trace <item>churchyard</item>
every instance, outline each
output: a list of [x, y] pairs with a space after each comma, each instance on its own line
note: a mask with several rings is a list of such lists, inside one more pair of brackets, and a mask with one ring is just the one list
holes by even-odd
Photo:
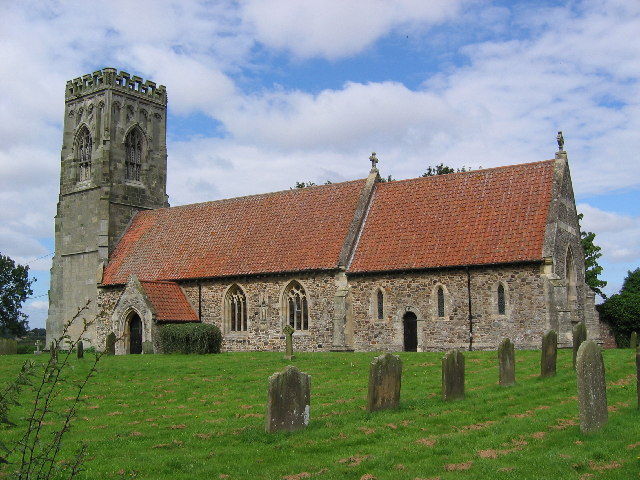
[[[69, 457], [81, 440], [87, 443], [88, 453], [80, 479], [124, 479], [137, 478], [154, 479], [410, 479], [640, 479], [640, 412], [637, 408], [635, 352], [629, 349], [604, 351], [609, 417], [606, 427], [586, 435], [580, 432], [575, 370], [571, 349], [557, 352], [557, 375], [544, 378], [540, 377], [540, 351], [515, 351], [515, 385], [500, 386], [497, 352], [463, 352], [465, 368], [464, 399], [444, 402], [442, 392], [442, 353], [398, 353], [403, 365], [399, 409], [367, 410], [369, 367], [376, 353], [295, 353], [293, 360], [285, 360], [282, 353], [234, 353], [214, 355], [153, 355], [103, 356], [98, 363], [98, 372], [86, 387], [72, 427], [65, 440], [62, 458]], [[292, 432], [266, 433], [265, 422], [268, 377], [289, 365], [311, 375], [310, 415], [308, 427]], [[9, 355], [0, 357], [0, 376], [2, 383], [14, 377], [26, 357], [42, 363], [48, 356]], [[29, 403], [11, 409], [10, 417], [19, 426], [0, 430], [3, 441], [11, 443], [20, 432]], [[86, 352], [83, 360], [72, 356], [66, 372], [71, 378], [84, 378], [92, 363], [93, 355]], [[64, 382], [56, 399], [57, 410], [63, 411], [73, 399], [73, 382]], [[50, 417], [43, 428], [54, 430], [61, 420]], [[10, 466], [0, 466], [0, 478], [7, 477]]]

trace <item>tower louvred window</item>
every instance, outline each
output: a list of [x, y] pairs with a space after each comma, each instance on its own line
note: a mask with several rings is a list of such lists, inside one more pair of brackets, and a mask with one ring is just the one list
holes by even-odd
[[78, 136], [77, 143], [78, 180], [79, 182], [90, 180], [91, 176], [92, 164], [91, 160], [92, 152], [92, 139], [88, 129], [89, 128], [83, 127]]
[[142, 160], [142, 154], [143, 138], [139, 128], [134, 128], [127, 136], [125, 143], [126, 149], [126, 178], [129, 180], [140, 181], [141, 166]]

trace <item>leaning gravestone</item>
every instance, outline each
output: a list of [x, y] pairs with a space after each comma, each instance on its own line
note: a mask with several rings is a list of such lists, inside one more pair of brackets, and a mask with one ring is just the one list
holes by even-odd
[[576, 372], [581, 431], [585, 433], [598, 430], [607, 424], [608, 418], [605, 371], [601, 348], [594, 342], [589, 340], [582, 343], [578, 351], [576, 363]]
[[630, 348], [634, 350], [636, 349], [637, 345], [637, 331], [636, 333], [635, 331], [631, 333], [630, 340]]
[[583, 321], [574, 326], [573, 331], [573, 365], [575, 370], [576, 366], [577, 353], [581, 345], [587, 338], [587, 331], [586, 326]]
[[502, 386], [510, 386], [515, 384], [515, 359], [514, 344], [506, 337], [500, 344], [498, 349], [499, 371], [499, 384]]
[[463, 354], [457, 350], [453, 350], [446, 354], [442, 359], [442, 392], [444, 401], [450, 401], [464, 398], [465, 367]]
[[17, 344], [16, 340], [7, 338], [0, 338], [0, 355], [10, 355], [17, 354]]
[[553, 329], [544, 334], [542, 340], [541, 363], [541, 377], [548, 377], [556, 375], [557, 349], [557, 334]]
[[275, 373], [268, 379], [268, 392], [266, 418], [266, 429], [268, 433], [279, 431], [295, 431], [306, 427], [309, 422], [310, 400], [310, 375], [300, 371], [294, 366], [288, 366], [283, 372]]
[[77, 358], [79, 359], [83, 359], [84, 355], [84, 351], [83, 342], [81, 341], [79, 341], [77, 347]]
[[395, 409], [399, 407], [402, 371], [402, 361], [398, 356], [387, 353], [373, 359], [370, 365], [367, 404], [367, 411], [372, 412], [384, 409]]
[[106, 339], [106, 344], [105, 353], [108, 355], [115, 355], [116, 336], [114, 332], [110, 332]]

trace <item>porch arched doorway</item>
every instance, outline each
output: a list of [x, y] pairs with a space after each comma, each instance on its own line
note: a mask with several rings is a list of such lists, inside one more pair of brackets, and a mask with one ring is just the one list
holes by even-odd
[[417, 328], [417, 318], [415, 313], [409, 311], [404, 314], [403, 319], [403, 331], [404, 347], [404, 351], [412, 352], [416, 352], [418, 343]]
[[129, 354], [142, 354], [142, 322], [139, 315], [135, 313], [130, 317], [129, 324]]

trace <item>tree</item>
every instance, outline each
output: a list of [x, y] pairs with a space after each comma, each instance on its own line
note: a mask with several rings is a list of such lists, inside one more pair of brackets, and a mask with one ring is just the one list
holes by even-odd
[[420, 176], [425, 177], [455, 173], [459, 173], [469, 171], [472, 169], [463, 166], [462, 168], [456, 169], [445, 165], [442, 163], [433, 167], [429, 166], [426, 171]]
[[633, 271], [629, 271], [627, 276], [619, 293], [611, 296], [607, 299], [599, 306], [599, 310], [602, 320], [610, 325], [619, 347], [628, 347], [630, 336], [633, 331], [640, 332], [640, 268], [637, 268]]
[[[585, 283], [594, 291], [604, 299], [608, 297], [600, 290], [607, 285], [607, 282], [599, 279], [598, 276], [602, 273], [603, 269], [598, 263], [598, 258], [602, 257], [601, 247], [594, 245], [595, 233], [582, 231], [580, 227], [581, 242], [584, 254], [585, 272]], [[578, 220], [581, 221], [583, 217], [582, 212], [578, 216]]]
[[0, 254], [0, 333], [18, 336], [24, 335], [28, 330], [27, 318], [25, 314], [21, 312], [21, 307], [23, 303], [32, 293], [31, 285], [34, 280], [28, 278], [28, 266], [17, 265], [10, 257]]

